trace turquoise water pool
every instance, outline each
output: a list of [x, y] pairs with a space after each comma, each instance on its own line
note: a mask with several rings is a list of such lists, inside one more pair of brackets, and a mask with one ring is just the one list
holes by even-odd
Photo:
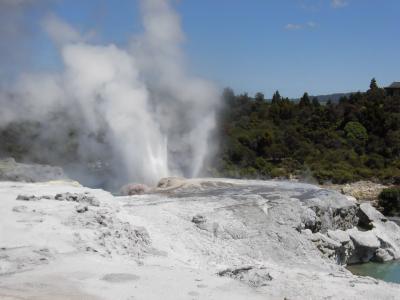
[[400, 261], [394, 261], [396, 262], [380, 263], [374, 263], [372, 262], [364, 264], [348, 266], [348, 269], [354, 274], [364, 276], [369, 276], [374, 278], [383, 280], [389, 282], [400, 283]]

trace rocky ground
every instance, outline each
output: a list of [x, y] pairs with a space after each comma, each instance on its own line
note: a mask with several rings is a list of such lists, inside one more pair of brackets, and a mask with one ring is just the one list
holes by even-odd
[[0, 182], [0, 189], [0, 299], [250, 299], [397, 299], [400, 292], [400, 286], [365, 277], [354, 276], [343, 267], [345, 263], [374, 260], [383, 261], [400, 257], [400, 229], [368, 204], [359, 205], [356, 201], [337, 192], [325, 190], [315, 186], [291, 182], [265, 181], [244, 181], [221, 179], [184, 180], [171, 178], [163, 180], [158, 187], [136, 196], [116, 197], [105, 191], [86, 188], [71, 182], [28, 183]]
[[339, 185], [331, 184], [327, 184], [323, 186], [325, 188], [335, 190], [340, 192], [345, 195], [351, 196], [355, 198], [359, 201], [362, 202], [366, 201], [370, 202], [375, 206], [377, 206], [378, 197], [382, 190], [389, 187], [389, 186], [374, 182], [370, 181], [359, 181], [357, 182]]
[[64, 172], [62, 168], [47, 165], [33, 164], [26, 164], [17, 162], [12, 158], [7, 158], [3, 159], [0, 159], [0, 181], [10, 181], [33, 182], [42, 182], [58, 180], [66, 180], [68, 179]]

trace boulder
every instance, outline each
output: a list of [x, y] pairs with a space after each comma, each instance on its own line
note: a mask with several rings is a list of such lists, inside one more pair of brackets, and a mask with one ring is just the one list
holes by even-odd
[[386, 249], [381, 249], [381, 248], [376, 251], [374, 259], [377, 262], [385, 262], [390, 261], [394, 259], [392, 254]]
[[375, 256], [376, 251], [380, 248], [381, 244], [377, 237], [373, 231], [360, 231], [356, 228], [348, 230], [349, 235], [354, 245], [354, 251], [348, 261], [349, 264], [363, 262], [363, 263], [371, 261]]
[[377, 210], [369, 203], [361, 203], [359, 209], [358, 214], [360, 225], [367, 227], [371, 227], [372, 226], [372, 222], [385, 222], [389, 220], [381, 213]]
[[304, 194], [300, 200], [306, 205], [306, 206], [314, 211], [316, 215], [315, 224], [314, 228], [309, 228], [314, 232], [320, 232], [325, 233], [329, 230], [334, 230], [338, 229], [345, 230], [352, 228], [358, 224], [358, 219], [357, 215], [358, 207], [357, 203], [348, 199], [339, 193], [322, 189], [317, 191], [309, 192], [306, 199]]
[[347, 231], [337, 230], [333, 231], [329, 230], [327, 234], [331, 239], [336, 241], [341, 244], [341, 247], [336, 250], [336, 259], [337, 263], [341, 265], [345, 265], [347, 264], [350, 257], [352, 256], [355, 249], [354, 243], [351, 241], [349, 233]]
[[323, 255], [328, 258], [336, 261], [337, 263], [342, 265], [346, 263], [347, 256], [346, 255], [346, 250], [342, 243], [330, 238], [319, 232], [316, 233], [311, 236], [311, 239]]
[[352, 228], [354, 229], [348, 230], [349, 235], [351, 239], [355, 244], [356, 246], [374, 249], [376, 249], [380, 247], [380, 243], [373, 231], [360, 231], [356, 228]]
[[348, 232], [340, 230], [334, 230], [336, 231], [329, 230], [327, 234], [329, 238], [338, 242], [342, 244], [342, 245], [350, 242], [350, 236]]

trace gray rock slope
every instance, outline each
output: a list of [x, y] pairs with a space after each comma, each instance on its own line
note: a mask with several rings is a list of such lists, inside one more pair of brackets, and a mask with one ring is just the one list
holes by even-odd
[[313, 256], [313, 252], [317, 249], [321, 255], [342, 265], [374, 261], [383, 262], [400, 258], [400, 228], [367, 203], [359, 204], [351, 197], [347, 197], [337, 192], [323, 189], [311, 185], [296, 183], [272, 181], [226, 181], [221, 183], [222, 187], [217, 185], [211, 188], [205, 180], [202, 187], [188, 184], [169, 191], [169, 197], [174, 197], [224, 205], [211, 211], [199, 212], [191, 219], [199, 229], [209, 232], [216, 238], [230, 240], [239, 243], [241, 247], [251, 246], [263, 258], [273, 258], [277, 261], [294, 263], [297, 257]]
[[271, 181], [246, 181], [222, 179], [188, 179], [171, 178], [161, 181], [158, 187], [143, 195], [115, 197], [101, 190], [94, 190], [65, 183], [0, 183], [0, 215], [3, 225], [0, 229], [0, 299], [166, 299], [398, 299], [400, 285], [387, 283], [370, 278], [354, 276], [344, 268], [345, 264], [372, 260], [383, 261], [399, 258], [399, 228], [366, 203], [361, 205], [339, 193], [300, 183]]
[[28, 164], [18, 163], [12, 158], [8, 158], [0, 160], [0, 181], [9, 181], [32, 182], [44, 182], [54, 180], [64, 180], [68, 179], [68, 178], [60, 167], [55, 167], [47, 165], [33, 164]]

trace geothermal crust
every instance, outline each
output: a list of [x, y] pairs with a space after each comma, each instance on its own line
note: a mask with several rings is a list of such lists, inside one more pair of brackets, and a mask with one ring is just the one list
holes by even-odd
[[0, 217], [2, 221], [0, 232], [0, 299], [249, 299], [397, 299], [400, 292], [400, 286], [365, 277], [354, 276], [342, 266], [349, 263], [392, 260], [400, 257], [400, 228], [366, 203], [359, 204], [352, 198], [311, 185], [291, 182], [267, 181], [246, 181], [222, 179], [193, 179], [169, 178], [161, 181], [157, 187], [142, 195], [115, 197], [108, 192], [81, 187], [69, 182], [34, 183], [0, 182]]
[[62, 168], [46, 165], [17, 163], [14, 158], [8, 158], [4, 159], [0, 159], [0, 181], [12, 181], [35, 182], [42, 182], [58, 180], [67, 180], [68, 178], [65, 174]]

